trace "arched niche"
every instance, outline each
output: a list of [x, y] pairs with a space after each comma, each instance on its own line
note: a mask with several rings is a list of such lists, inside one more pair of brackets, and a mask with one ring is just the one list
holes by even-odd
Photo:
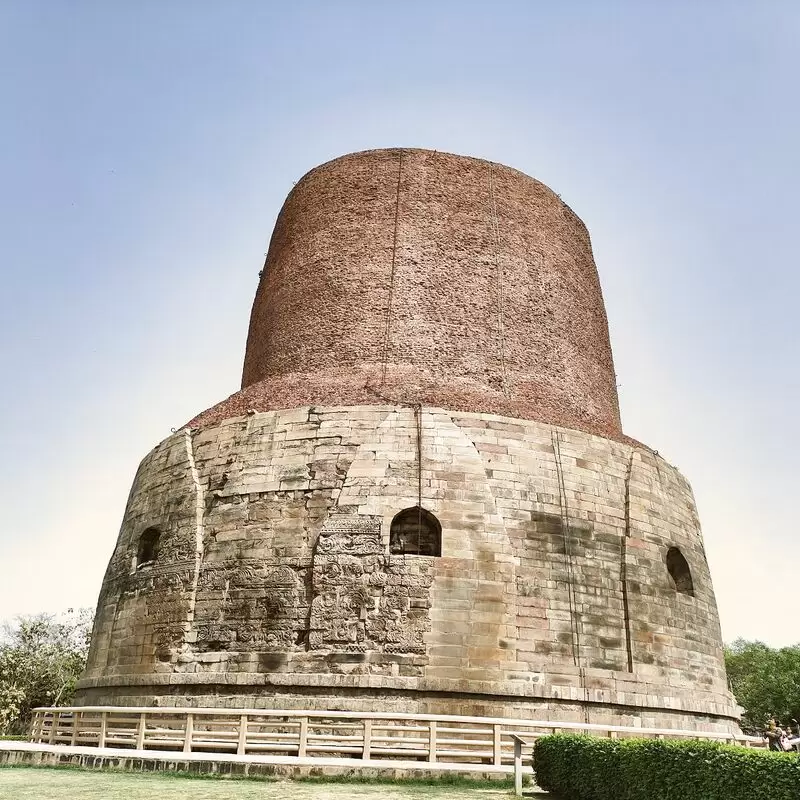
[[419, 506], [415, 506], [401, 511], [392, 519], [390, 534], [390, 553], [395, 554], [433, 556], [441, 556], [441, 525], [438, 520], [433, 514]]
[[137, 548], [136, 565], [137, 569], [148, 564], [151, 564], [157, 560], [159, 549], [160, 535], [160, 531], [154, 527], [148, 528], [140, 535]]
[[667, 552], [666, 557], [666, 563], [668, 571], [678, 593], [694, 596], [694, 589], [693, 580], [688, 562], [678, 547], [670, 547]]

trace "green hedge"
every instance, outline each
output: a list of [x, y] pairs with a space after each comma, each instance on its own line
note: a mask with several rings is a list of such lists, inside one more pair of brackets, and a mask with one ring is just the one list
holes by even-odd
[[635, 739], [612, 740], [580, 735], [554, 735], [538, 739], [534, 748], [533, 762], [537, 785], [568, 800], [798, 800], [800, 796], [800, 757], [791, 753], [779, 753], [702, 741]]

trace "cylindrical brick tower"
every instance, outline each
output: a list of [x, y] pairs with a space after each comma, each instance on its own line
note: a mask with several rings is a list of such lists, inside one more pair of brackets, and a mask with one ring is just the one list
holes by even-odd
[[575, 214], [545, 185], [510, 168], [485, 161], [424, 150], [392, 149], [350, 154], [310, 171], [292, 190], [278, 218], [253, 307], [240, 391], [203, 413], [151, 451], [139, 468], [101, 593], [89, 661], [79, 692], [84, 703], [233, 705], [483, 714], [723, 730], [736, 727], [736, 704], [727, 689], [717, 612], [691, 488], [674, 467], [622, 433], [606, 317], [587, 230]]

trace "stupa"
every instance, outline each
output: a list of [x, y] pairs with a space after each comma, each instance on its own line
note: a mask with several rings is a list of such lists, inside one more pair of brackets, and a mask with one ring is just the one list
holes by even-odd
[[727, 688], [717, 610], [693, 496], [686, 479], [654, 451], [623, 434], [606, 315], [587, 229], [574, 212], [545, 185], [513, 169], [483, 160], [425, 150], [388, 148], [343, 156], [310, 171], [291, 191], [278, 217], [253, 306], [240, 391], [200, 414], [150, 451], [139, 467], [101, 591], [88, 665], [78, 691], [83, 704], [255, 707], [404, 711], [570, 720], [709, 730], [736, 729], [737, 707]]

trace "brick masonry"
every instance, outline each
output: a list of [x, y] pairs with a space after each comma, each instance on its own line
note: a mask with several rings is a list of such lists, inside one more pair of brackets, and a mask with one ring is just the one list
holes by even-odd
[[[578, 431], [494, 415], [402, 406], [308, 407], [256, 413], [172, 435], [150, 453], [139, 468], [101, 594], [89, 664], [80, 688], [83, 703], [186, 703], [500, 714], [710, 729], [734, 726], [735, 702], [727, 690], [717, 612], [692, 492], [683, 475], [649, 450]], [[442, 526], [442, 557], [391, 555], [388, 530], [395, 514], [418, 503], [436, 515]], [[678, 547], [691, 567], [694, 596], [678, 592], [665, 563], [668, 548]], [[138, 537], [151, 526], [162, 532], [156, 561], [136, 568]]]
[[456, 410], [487, 412], [546, 422], [617, 438], [622, 436], [614, 370], [602, 293], [586, 227], [570, 208], [544, 184], [509, 167], [487, 161], [425, 150], [391, 149], [350, 154], [316, 168], [300, 180], [287, 199], [277, 221], [252, 311], [241, 391], [194, 419], [192, 425], [216, 422], [254, 410], [263, 411], [307, 405], [343, 405], [419, 403]]

